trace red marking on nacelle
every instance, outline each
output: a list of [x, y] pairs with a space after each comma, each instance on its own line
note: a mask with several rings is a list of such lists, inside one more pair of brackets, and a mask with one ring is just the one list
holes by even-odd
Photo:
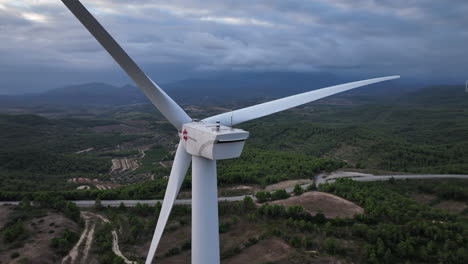
[[183, 138], [186, 142], [188, 139], [188, 133], [186, 129], [184, 129], [183, 134]]

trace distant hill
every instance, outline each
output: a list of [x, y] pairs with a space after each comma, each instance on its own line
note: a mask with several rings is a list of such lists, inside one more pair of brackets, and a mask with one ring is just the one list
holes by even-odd
[[[367, 78], [356, 78], [342, 77], [327, 73], [245, 73], [233, 74], [207, 79], [191, 79], [160, 85], [164, 90], [180, 104], [210, 104], [229, 103], [243, 101], [264, 101], [334, 85]], [[51, 90], [43, 93], [19, 95], [0, 96], [0, 106], [27, 106], [50, 105], [79, 106], [106, 106], [145, 103], [149, 102], [140, 90], [130, 85], [119, 87], [102, 83], [89, 83], [85, 84], [69, 86]], [[408, 92], [408, 87], [403, 87], [399, 81], [392, 81], [365, 87], [336, 96], [335, 99], [344, 98], [351, 99], [355, 103], [368, 103], [393, 101], [400, 96]]]
[[102, 105], [119, 105], [132, 104], [146, 102], [146, 99], [142, 93], [135, 87], [129, 85], [121, 87], [118, 87], [102, 83], [89, 83], [87, 84], [68, 86], [47, 91], [43, 93], [33, 94], [18, 95], [0, 96], [0, 103], [4, 106], [25, 106], [48, 105], [67, 105], [71, 106]]
[[431, 105], [437, 106], [446, 105], [463, 105], [468, 106], [468, 93], [465, 92], [465, 87], [461, 85], [445, 85], [443, 86], [440, 85], [436, 86], [432, 86], [419, 89], [409, 92], [402, 97], [402, 102], [414, 104]]

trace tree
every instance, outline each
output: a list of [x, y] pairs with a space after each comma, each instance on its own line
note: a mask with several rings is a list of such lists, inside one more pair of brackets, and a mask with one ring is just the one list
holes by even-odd
[[249, 196], [245, 196], [243, 200], [243, 206], [245, 211], [250, 211], [255, 209], [256, 208], [255, 203], [254, 203], [252, 198]]
[[115, 256], [113, 259], [112, 264], [125, 264], [125, 261], [119, 256]]
[[300, 248], [302, 246], [302, 242], [300, 238], [296, 236], [294, 236], [289, 239], [289, 243], [294, 247], [296, 248]]
[[258, 202], [263, 203], [267, 201], [268, 199], [266, 193], [267, 192], [264, 192], [260, 191], [262, 192], [257, 192], [255, 196], [256, 196]]
[[77, 204], [70, 202], [68, 202], [64, 210], [64, 212], [65, 216], [75, 221], [75, 222], [79, 222], [80, 218], [80, 210], [78, 206], [75, 205]]
[[122, 201], [119, 206], [119, 210], [125, 211], [127, 209], [124, 203]]
[[377, 240], [377, 252], [376, 252], [379, 257], [385, 256], [384, 255], [386, 252], [385, 244], [384, 244], [383, 240], [379, 237]]
[[51, 240], [51, 247], [55, 248], [61, 255], [65, 255], [66, 253], [70, 251], [74, 244], [78, 239], [78, 234], [75, 233], [70, 231], [69, 229], [66, 229], [61, 237], [56, 237]]
[[317, 189], [315, 185], [315, 183], [312, 183], [308, 185], [306, 189], [308, 191], [315, 191]]
[[304, 211], [303, 207], [300, 205], [294, 205], [289, 207], [288, 207], [286, 211], [287, 211], [287, 215], [293, 218], [297, 218], [301, 216]]
[[340, 249], [339, 242], [332, 238], [327, 238], [325, 242], [325, 248], [328, 254], [335, 255], [339, 253]]
[[100, 197], [98, 196], [95, 201], [95, 208], [99, 210], [102, 209], [102, 205]]
[[31, 207], [31, 203], [29, 199], [26, 197], [24, 197], [21, 201], [19, 205], [21, 209], [29, 209]]
[[23, 235], [25, 231], [24, 228], [23, 223], [22, 221], [18, 221], [13, 225], [4, 230], [3, 234], [3, 238], [6, 243], [10, 243], [14, 241], [22, 235]]
[[393, 257], [390, 249], [387, 249], [385, 253], [383, 258], [385, 263], [393, 263]]
[[278, 190], [272, 193], [271, 198], [273, 200], [279, 200], [289, 198], [289, 194], [285, 191], [287, 190], [282, 189], [280, 190]]
[[293, 191], [296, 196], [300, 195], [304, 193], [304, 191], [300, 185], [298, 184], [296, 184]]

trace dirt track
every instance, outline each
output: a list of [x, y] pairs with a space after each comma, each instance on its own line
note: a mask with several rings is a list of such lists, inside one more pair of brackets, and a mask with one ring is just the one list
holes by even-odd
[[[89, 262], [89, 253], [92, 247], [94, 236], [94, 232], [97, 222], [102, 221], [105, 223], [110, 223], [110, 221], [105, 217], [101, 215], [90, 212], [81, 211], [81, 215], [85, 221], [85, 228], [81, 235], [79, 240], [68, 254], [62, 260], [62, 264], [85, 264]], [[116, 230], [111, 230], [113, 239], [112, 252], [123, 259], [126, 264], [135, 264], [137, 262], [131, 261], [124, 256], [120, 250], [118, 242], [118, 235]]]
[[[122, 253], [120, 250], [118, 242], [118, 235], [116, 230], [112, 230], [113, 242], [112, 251], [113, 249], [114, 254], [115, 254], [120, 257], [128, 264], [136, 264], [136, 262], [131, 261], [126, 258]], [[93, 214], [97, 217], [100, 218], [103, 222], [108, 223], [110, 223], [110, 220], [109, 220], [103, 216], [98, 214]]]
[[[91, 222], [92, 215], [87, 212], [81, 212], [81, 216], [85, 222], [85, 228], [80, 237], [78, 241], [75, 245], [70, 251], [62, 260], [62, 264], [73, 264], [78, 263], [80, 255], [83, 256], [80, 263], [86, 263], [89, 253], [93, 238], [95, 226], [95, 222]], [[82, 247], [83, 241], [86, 241], [84, 249]], [[82, 252], [80, 254], [80, 249]]]

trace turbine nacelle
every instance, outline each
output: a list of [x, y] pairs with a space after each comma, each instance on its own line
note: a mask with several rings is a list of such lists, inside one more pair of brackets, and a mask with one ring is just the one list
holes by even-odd
[[184, 124], [181, 131], [179, 132], [179, 136], [185, 149], [189, 154], [202, 157], [213, 160], [218, 160], [236, 158], [241, 155], [245, 141], [249, 137], [249, 132], [243, 130], [221, 125], [218, 123], [207, 123], [203, 122], [195, 122]]

